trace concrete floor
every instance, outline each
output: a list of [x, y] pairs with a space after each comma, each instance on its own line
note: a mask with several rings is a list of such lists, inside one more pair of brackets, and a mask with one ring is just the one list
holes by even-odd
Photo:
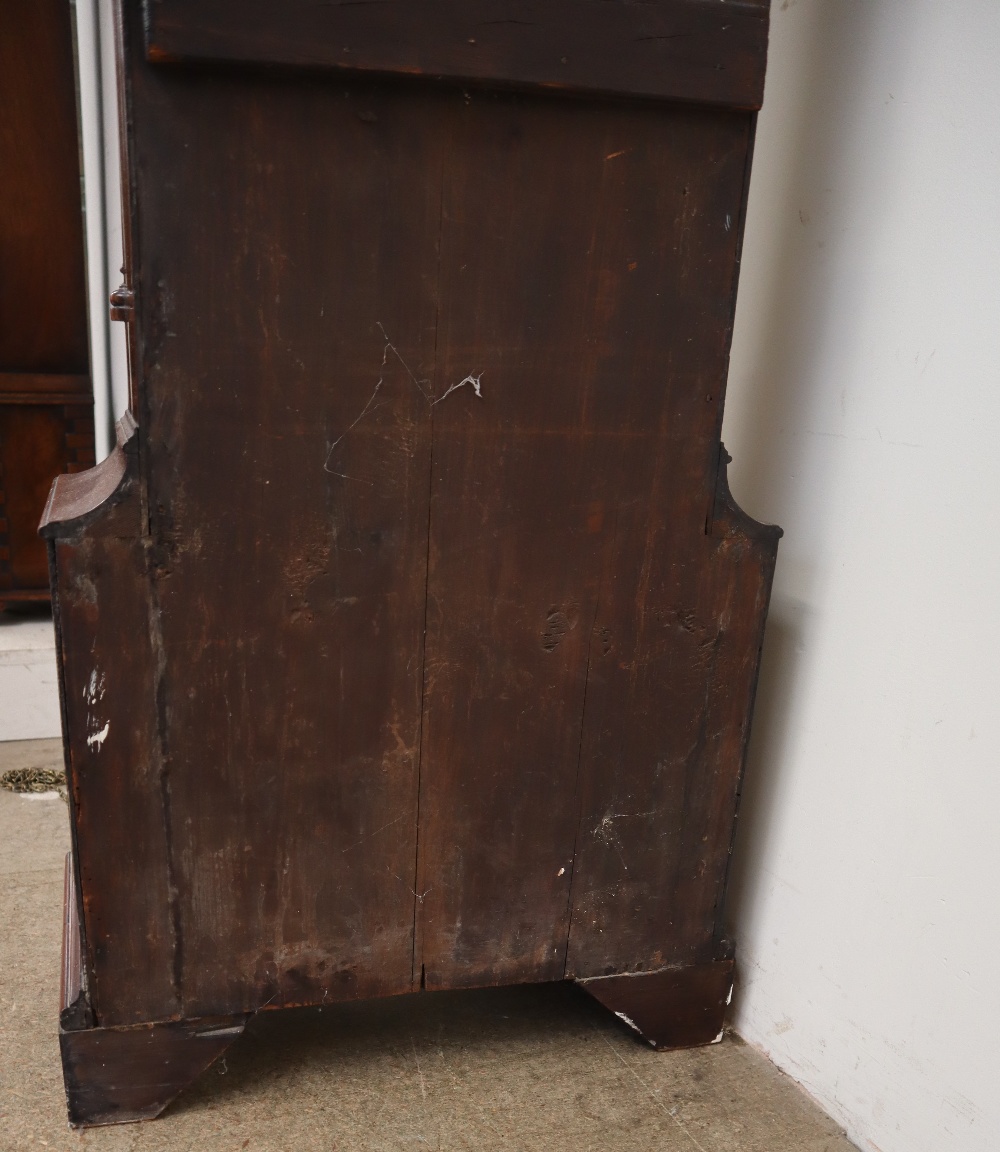
[[[64, 852], [68, 846], [67, 808], [59, 798], [29, 799], [0, 790], [0, 1150], [18, 1152], [39, 1148], [195, 1152], [319, 1152], [437, 1150], [580, 1152], [850, 1152], [853, 1147], [834, 1123], [768, 1061], [732, 1035], [716, 1046], [679, 1053], [655, 1053], [588, 998], [567, 984], [465, 993], [423, 994], [386, 1001], [259, 1015], [222, 1062], [153, 1122], [73, 1133], [67, 1126], [56, 1035]], [[0, 742], [0, 774], [9, 768], [59, 763], [57, 741]]]
[[22, 606], [16, 611], [0, 612], [0, 742], [58, 737], [61, 731], [55, 641], [51, 612], [35, 607]]

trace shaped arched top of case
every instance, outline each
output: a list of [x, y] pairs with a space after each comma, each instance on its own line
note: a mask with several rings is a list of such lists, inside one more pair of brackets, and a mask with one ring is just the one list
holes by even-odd
[[38, 531], [45, 538], [54, 540], [67, 538], [87, 527], [130, 494], [135, 477], [138, 448], [138, 427], [131, 413], [127, 410], [116, 426], [117, 443], [109, 456], [94, 467], [80, 473], [59, 475], [53, 482]]
[[733, 496], [728, 479], [728, 466], [733, 459], [721, 442], [714, 506], [709, 534], [718, 536], [728, 533], [738, 533], [756, 544], [769, 547], [772, 553], [776, 550], [778, 542], [783, 535], [783, 530], [778, 526], [757, 521], [742, 509]]

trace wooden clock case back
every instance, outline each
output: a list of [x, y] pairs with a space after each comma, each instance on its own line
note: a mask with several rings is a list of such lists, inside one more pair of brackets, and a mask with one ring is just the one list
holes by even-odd
[[126, 157], [126, 267], [112, 310], [129, 325], [133, 391], [114, 454], [92, 471], [56, 481], [45, 517], [56, 612], [73, 839], [68, 875], [62, 1044], [72, 1122], [84, 1125], [153, 1116], [237, 1036], [256, 1010], [439, 989], [574, 979], [660, 1047], [707, 1043], [719, 1033], [732, 983], [732, 949], [721, 930], [723, 897], [779, 529], [753, 523], [730, 499], [720, 433], [754, 125], [763, 87], [768, 4], [711, 0], [434, 0], [356, 4], [122, 0], [120, 82]]

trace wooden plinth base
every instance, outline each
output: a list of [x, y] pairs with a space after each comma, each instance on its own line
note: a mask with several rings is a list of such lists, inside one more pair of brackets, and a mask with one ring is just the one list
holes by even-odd
[[665, 1050], [706, 1045], [721, 1039], [725, 1016], [733, 985], [734, 959], [730, 957], [701, 965], [663, 969], [657, 971], [578, 980], [579, 985], [656, 1048]]

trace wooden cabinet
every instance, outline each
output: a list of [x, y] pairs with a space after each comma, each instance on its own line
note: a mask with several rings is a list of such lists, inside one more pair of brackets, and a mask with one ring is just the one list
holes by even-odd
[[720, 432], [755, 115], [763, 89], [767, 4], [672, 0], [640, 5], [592, 0], [450, 0], [372, 5], [161, 0], [146, 7], [125, 0], [122, 55], [129, 192], [126, 279], [118, 306], [130, 325], [134, 396], [115, 454], [95, 472], [57, 481], [45, 524], [56, 588], [74, 834], [62, 1038], [72, 1121], [86, 1124], [153, 1114], [237, 1035], [249, 1013], [296, 1004], [528, 981], [576, 980], [660, 1047], [710, 1042], [722, 1028], [734, 954], [722, 930], [723, 897], [778, 530], [751, 522], [730, 499]]
[[0, 611], [10, 604], [49, 599], [47, 552], [36, 530], [54, 474], [76, 472], [94, 465], [93, 399], [89, 369], [87, 309], [70, 5], [64, 0], [7, 0], [0, 10], [0, 246]]

